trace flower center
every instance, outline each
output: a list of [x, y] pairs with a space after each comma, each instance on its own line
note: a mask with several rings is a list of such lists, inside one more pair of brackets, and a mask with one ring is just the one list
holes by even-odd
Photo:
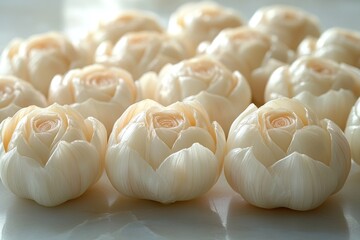
[[313, 71], [313, 72], [324, 75], [329, 75], [333, 74], [333, 69], [328, 66], [327, 67], [324, 63], [317, 61], [310, 61], [307, 63], [307, 67]]
[[184, 122], [184, 119], [179, 113], [175, 112], [156, 112], [158, 113], [154, 113], [153, 118], [154, 127], [157, 128], [174, 128], [180, 125]]
[[43, 133], [52, 131], [54, 129], [58, 128], [61, 122], [59, 118], [56, 116], [39, 116], [34, 122], [34, 129], [36, 133]]
[[98, 87], [107, 86], [115, 84], [115, 79], [113, 75], [109, 74], [100, 73], [98, 74], [94, 74], [84, 79], [83, 79], [82, 83], [85, 85], [92, 87]]
[[285, 128], [293, 124], [295, 121], [294, 117], [289, 113], [285, 112], [278, 112], [276, 113], [272, 112], [266, 117], [267, 119], [268, 128]]

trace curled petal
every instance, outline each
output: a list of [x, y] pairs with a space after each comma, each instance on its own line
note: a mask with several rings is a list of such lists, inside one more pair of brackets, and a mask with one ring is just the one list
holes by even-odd
[[333, 193], [338, 192], [343, 186], [348, 176], [351, 166], [351, 153], [349, 144], [345, 136], [342, 131], [335, 123], [327, 119], [321, 121], [322, 127], [328, 131], [331, 139], [331, 160], [329, 164], [330, 168], [332, 169], [334, 173], [337, 177], [337, 187]]
[[269, 168], [269, 172], [274, 176], [275, 184], [281, 189], [280, 193], [274, 193], [281, 196], [281, 201], [279, 203], [278, 207], [286, 207], [297, 210], [309, 210], [317, 207], [325, 201], [333, 192], [337, 185], [337, 180], [336, 173], [330, 167], [319, 161], [315, 161], [307, 155], [294, 152], [283, 159], [279, 161]]
[[39, 162], [34, 159], [21, 155], [15, 147], [3, 157], [0, 162], [1, 175], [4, 185], [17, 195], [26, 198], [33, 199], [38, 203], [45, 206], [56, 206], [70, 199], [76, 198], [80, 195], [90, 186], [96, 181], [99, 171], [101, 171], [100, 164], [98, 160], [98, 154], [94, 148], [87, 143], [81, 142], [71, 143], [61, 142], [53, 153], [46, 165], [42, 166]]
[[[318, 114], [319, 119], [327, 118], [333, 121], [338, 124], [341, 129], [345, 129], [346, 124], [348, 116], [352, 107], [356, 101], [354, 94], [348, 90], [341, 89], [336, 91], [335, 90], [331, 90], [324, 94], [319, 96], [315, 96], [310, 93], [306, 91], [299, 94], [293, 97], [306, 105]], [[332, 109], [339, 109], [336, 112]]]
[[234, 148], [226, 155], [224, 163], [224, 173], [229, 184], [236, 192], [240, 193], [245, 200], [254, 205], [266, 208], [272, 208], [277, 207], [278, 202], [277, 197], [280, 197], [279, 190], [275, 184], [273, 178], [265, 166], [259, 161], [258, 161], [253, 152], [252, 147], [246, 148]]
[[188, 200], [198, 196], [208, 191], [216, 182], [219, 176], [219, 169], [221, 165], [212, 152], [207, 148], [195, 142], [191, 147], [177, 152], [169, 156], [160, 166], [157, 172], [172, 191], [170, 196], [165, 194], [167, 192], [161, 192], [159, 197], [161, 202], [168, 203], [181, 200]]
[[167, 182], [163, 181], [155, 170], [135, 151], [125, 144], [119, 144], [111, 147], [108, 150], [106, 158], [106, 171], [110, 181], [115, 188], [124, 195], [144, 199], [160, 200], [164, 201], [165, 199], [160, 198], [168, 198], [172, 197], [171, 189]]
[[[288, 154], [295, 152], [306, 155], [313, 159], [321, 162], [325, 164], [325, 165], [329, 165], [331, 159], [332, 153], [333, 155], [332, 149], [328, 147], [331, 146], [331, 141], [329, 133], [324, 129], [318, 126], [311, 125], [300, 129], [296, 131], [294, 135], [288, 150], [287, 153]], [[318, 150], [321, 149], [321, 151]]]

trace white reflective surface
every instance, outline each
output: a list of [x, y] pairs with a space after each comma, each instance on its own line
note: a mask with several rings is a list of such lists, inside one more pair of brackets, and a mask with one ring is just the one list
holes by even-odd
[[[248, 204], [228, 186], [224, 177], [205, 195], [192, 201], [164, 205], [149, 201], [129, 199], [117, 193], [104, 175], [99, 182], [81, 197], [54, 208], [42, 207], [31, 201], [19, 199], [5, 189], [0, 181], [0, 231], [2, 240], [19, 239], [99, 239], [103, 240], [116, 239], [340, 239], [360, 239], [360, 166], [353, 164], [351, 173], [342, 191], [332, 197], [318, 209], [307, 212], [298, 212], [285, 209], [265, 210], [253, 207]], [[64, 31], [74, 38], [82, 36], [85, 30], [94, 26], [98, 19], [122, 8], [140, 8], [155, 11], [160, 15], [165, 26], [169, 14], [184, 1], [148, 0], [98, 0], [94, 1], [78, 0], [65, 0], [61, 1], [51, 0], [1, 0], [0, 5], [0, 50], [14, 37], [27, 37], [32, 34], [53, 30]], [[308, 0], [298, 1], [292, 0], [287, 3], [302, 7], [318, 16], [323, 30], [333, 26], [352, 28], [360, 30], [360, 0], [346, 1], [324, 0], [318, 1]], [[227, 6], [235, 6], [247, 20], [259, 6], [271, 4], [275, 1], [237, 1], [225, 0], [221, 3]]]
[[150, 201], [132, 199], [121, 196], [113, 189], [105, 176], [82, 197], [53, 208], [41, 207], [32, 201], [19, 199], [7, 191], [0, 184], [0, 228], [2, 228], [2, 240], [29, 239], [159, 239], [340, 239], [359, 239], [360, 233], [360, 192], [358, 188], [360, 181], [360, 167], [354, 164], [352, 170], [344, 189], [330, 198], [320, 208], [306, 212], [301, 212], [284, 209], [266, 210], [254, 207], [248, 204], [228, 186], [223, 175], [215, 186], [203, 197], [190, 201], [166, 205]]

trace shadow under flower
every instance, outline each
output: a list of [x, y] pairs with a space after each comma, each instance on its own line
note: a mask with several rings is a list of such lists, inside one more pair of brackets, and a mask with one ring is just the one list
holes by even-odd
[[349, 238], [348, 226], [340, 203], [340, 199], [335, 196], [331, 197], [321, 206], [314, 210], [302, 212], [284, 208], [270, 209], [263, 209], [255, 207], [249, 204], [239, 196], [233, 197], [229, 205], [227, 224], [228, 239], [238, 239], [240, 235], [246, 239], [335, 239], [339, 239], [343, 240]]
[[[218, 213], [212, 206], [212, 201], [214, 197], [214, 191], [210, 190], [210, 192], [199, 198], [182, 202], [177, 202], [170, 204], [162, 204], [154, 201], [134, 199], [121, 196], [114, 203], [111, 207], [114, 216], [126, 214], [132, 214], [134, 220], [123, 226], [113, 233], [111, 239], [200, 239], [224, 239], [226, 235], [226, 231], [222, 223]], [[147, 236], [146, 238], [141, 236]]]
[[[71, 200], [55, 207], [46, 207], [39, 205], [33, 201], [19, 198], [13, 195], [9, 192], [5, 193], [12, 196], [12, 200], [7, 208], [5, 215], [5, 222], [2, 231], [2, 240], [21, 239], [63, 239], [70, 235], [72, 231], [85, 223], [104, 219], [109, 210], [109, 192], [102, 183], [97, 183], [77, 199]], [[101, 236], [101, 231], [106, 231], [109, 229], [97, 229], [97, 236]]]

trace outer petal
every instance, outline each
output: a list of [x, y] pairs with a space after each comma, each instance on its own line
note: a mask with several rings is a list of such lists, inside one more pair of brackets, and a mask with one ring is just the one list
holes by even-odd
[[197, 143], [194, 143], [190, 148], [184, 149], [169, 156], [160, 166], [157, 172], [168, 186], [171, 190], [171, 194], [169, 196], [166, 191], [159, 191], [158, 201], [165, 203], [168, 203], [176, 201], [188, 200], [197, 197], [206, 192], [215, 184], [219, 176], [219, 163], [214, 154], [208, 149]]
[[241, 77], [231, 93], [227, 96], [216, 95], [206, 91], [202, 91], [198, 94], [194, 96], [187, 98], [187, 100], [196, 100], [200, 102], [204, 107], [208, 113], [211, 120], [216, 121], [221, 125], [225, 133], [228, 133], [231, 125], [235, 118], [243, 111], [244, 111], [251, 101], [251, 93], [250, 88], [247, 82]]
[[[356, 101], [354, 94], [348, 90], [341, 89], [337, 91], [331, 90], [324, 94], [320, 96], [315, 96], [310, 93], [306, 91], [299, 94], [294, 97], [309, 107], [318, 114], [319, 119], [327, 118], [335, 122], [343, 130], [345, 129], [348, 116], [352, 107]], [[334, 111], [335, 108], [338, 111]]]
[[350, 113], [348, 118], [346, 127], [345, 132], [346, 137], [350, 145], [351, 149], [352, 159], [359, 164], [360, 164], [360, 149], [358, 146], [358, 144], [360, 140], [360, 122], [359, 113], [358, 115], [360, 104], [359, 100], [358, 100], [353, 107]]
[[237, 148], [233, 149], [226, 155], [224, 165], [224, 172], [227, 180], [230, 185], [236, 192], [240, 193], [245, 200], [254, 205], [266, 208], [270, 208], [277, 207], [278, 202], [277, 198], [281, 197], [273, 178], [264, 165], [258, 161], [253, 152], [252, 146], [248, 148]]
[[94, 117], [96, 118], [103, 123], [106, 128], [107, 132], [110, 133], [116, 120], [117, 120], [126, 109], [128, 106], [121, 104], [123, 103], [109, 102], [103, 102], [95, 100], [91, 98], [84, 102], [72, 104], [71, 106], [85, 117]]
[[94, 183], [100, 169], [100, 164], [98, 155], [95, 149], [87, 143], [83, 142], [70, 143], [60, 142], [58, 147], [49, 160], [46, 166], [42, 167], [40, 163], [34, 159], [20, 155], [16, 148], [5, 154], [0, 161], [1, 178], [5, 186], [17, 195], [23, 197], [33, 199], [38, 203], [45, 206], [54, 206], [62, 203], [70, 199], [75, 198], [82, 194], [88, 187]]
[[157, 174], [151, 166], [135, 151], [126, 144], [119, 144], [110, 147], [107, 152], [106, 159], [106, 171], [110, 181], [115, 188], [121, 193], [128, 196], [147, 199], [157, 199], [160, 191], [166, 196], [170, 196], [170, 189], [165, 187], [159, 188], [159, 185], [165, 185], [161, 181]]
[[325, 165], [329, 165], [332, 156], [331, 141], [330, 136], [326, 129], [324, 129], [318, 126], [313, 125], [309, 125], [296, 131], [294, 135], [290, 145], [287, 152], [288, 155], [295, 152], [306, 155], [313, 159], [321, 162], [325, 164]]
[[321, 124], [324, 129], [326, 128], [330, 135], [331, 141], [331, 160], [329, 166], [334, 172], [337, 176], [337, 186], [333, 193], [335, 193], [340, 190], [343, 186], [348, 176], [350, 170], [351, 164], [351, 152], [349, 144], [344, 135], [341, 129], [334, 123], [327, 119], [321, 120]]
[[245, 148], [252, 147], [252, 154], [265, 166], [269, 166], [285, 156], [285, 153], [277, 146], [273, 143], [269, 142], [265, 142], [265, 141], [259, 130], [257, 126], [251, 125], [244, 125], [237, 128], [231, 135], [231, 139], [229, 136], [227, 143], [227, 149]]
[[333, 193], [337, 186], [338, 181], [336, 172], [332, 169], [324, 164], [311, 158], [306, 155], [295, 152], [282, 159], [269, 168], [269, 172], [273, 175], [279, 190], [281, 191], [274, 193], [273, 198], [276, 199], [276, 207], [286, 207], [297, 210], [309, 210], [317, 207], [321, 204]]
[[155, 72], [150, 72], [143, 74], [141, 78], [137, 81], [135, 82], [139, 95], [137, 100], [150, 99], [156, 100], [156, 98], [157, 90], [156, 92], [157, 86], [159, 81], [158, 76]]
[[13, 103], [10, 104], [5, 107], [0, 109], [0, 122], [1, 122], [8, 117], [12, 117], [17, 111], [21, 109], [21, 107]]

